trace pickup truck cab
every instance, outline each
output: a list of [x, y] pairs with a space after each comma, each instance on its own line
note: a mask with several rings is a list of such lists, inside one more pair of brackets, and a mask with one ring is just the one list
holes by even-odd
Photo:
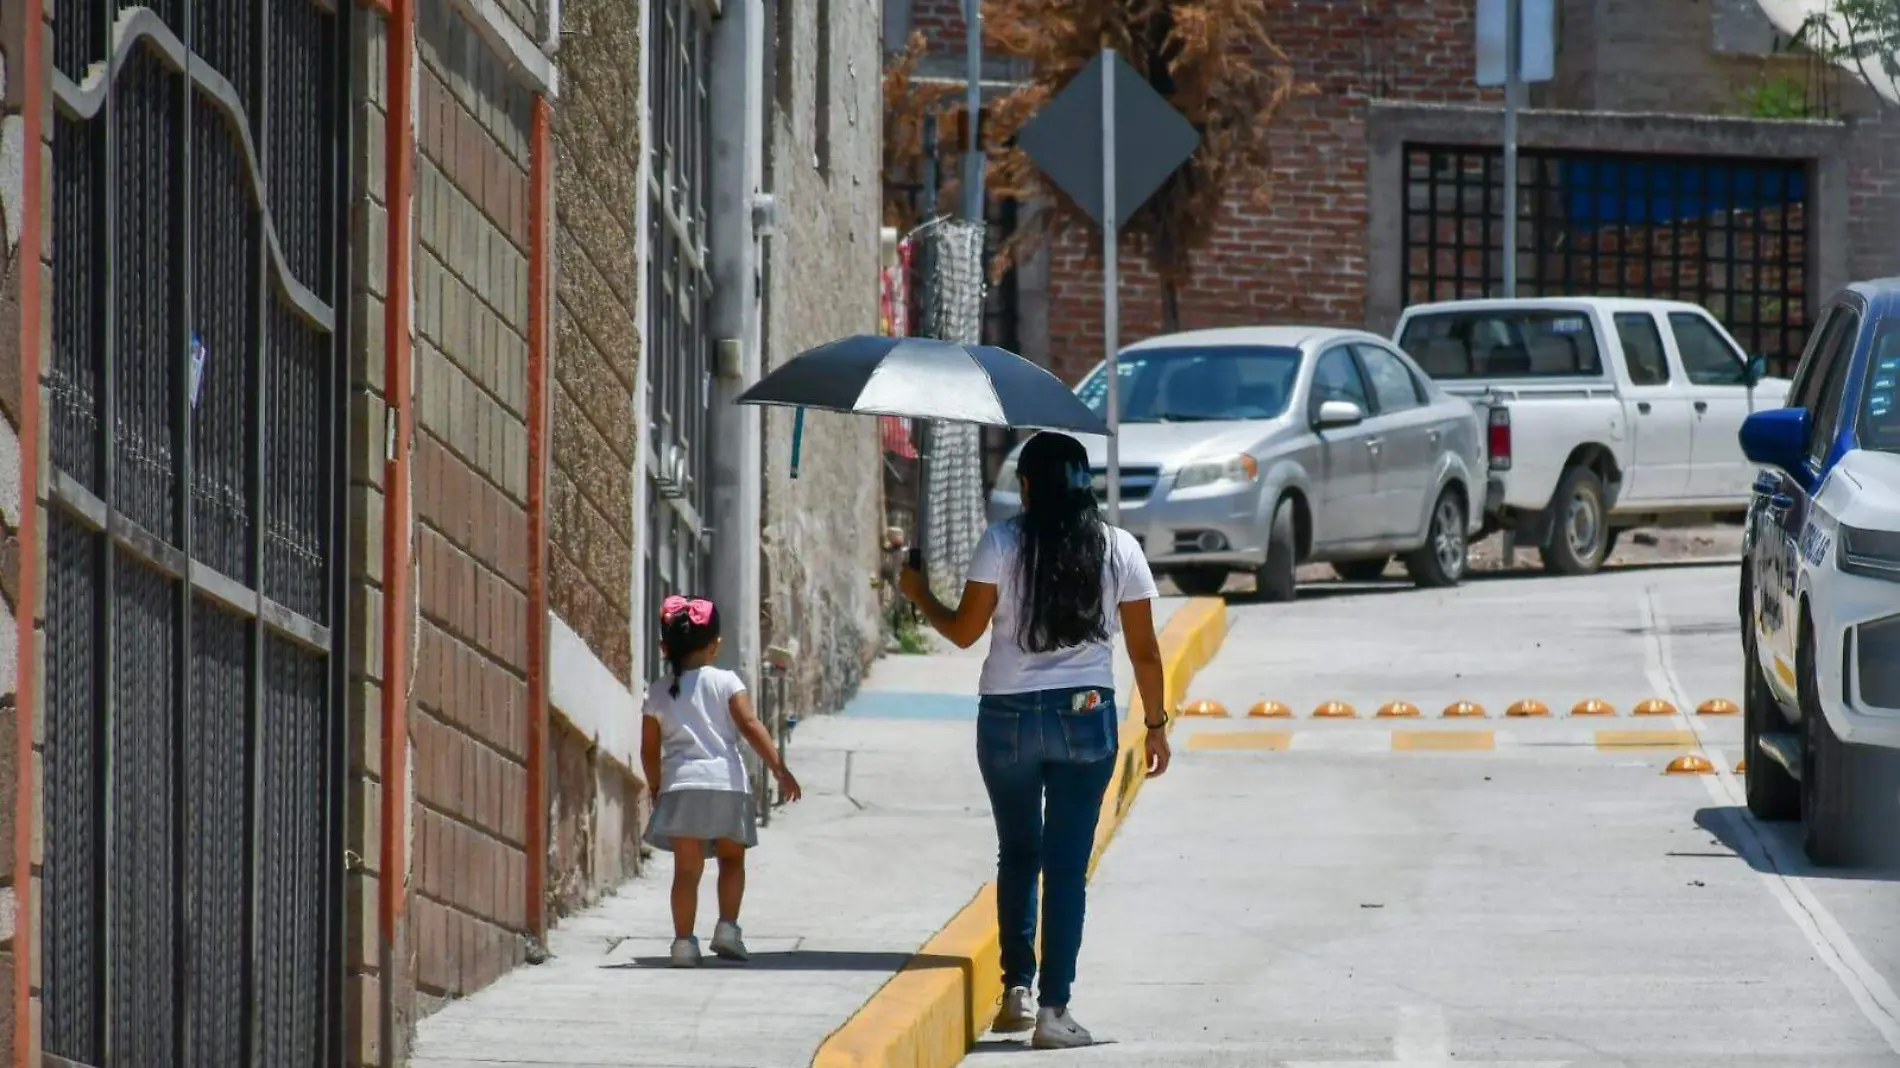
[[1396, 342], [1448, 392], [1472, 401], [1487, 429], [1486, 531], [1504, 531], [1508, 545], [1535, 545], [1547, 569], [1568, 575], [1595, 572], [1622, 530], [1640, 526], [1679, 525], [1743, 516], [1748, 506], [1755, 469], [1743, 454], [1736, 436], [1749, 413], [1782, 405], [1790, 383], [1763, 376], [1764, 361], [1748, 357], [1719, 323], [1698, 305], [1664, 300], [1620, 298], [1536, 298], [1445, 302], [1413, 306], [1404, 312], [1395, 331]]
[[1900, 408], [1900, 280], [1855, 285], [1832, 300], [1812, 332], [1786, 408], [1750, 416], [1740, 437], [1750, 459], [1762, 465], [1746, 523], [1739, 603], [1745, 678], [1744, 703], [1747, 801], [1760, 820], [1803, 819], [1807, 853], [1819, 866], [1894, 859], [1900, 852]]

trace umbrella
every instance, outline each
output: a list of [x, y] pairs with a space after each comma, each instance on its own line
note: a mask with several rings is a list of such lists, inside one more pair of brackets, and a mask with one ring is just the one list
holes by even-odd
[[1099, 435], [1110, 433], [1106, 422], [1051, 373], [1004, 349], [924, 338], [861, 335], [841, 339], [803, 353], [761, 380], [737, 399], [740, 404], [796, 407], [801, 413], [794, 430], [792, 468], [796, 473], [804, 409], [1040, 430], [1057, 430]]

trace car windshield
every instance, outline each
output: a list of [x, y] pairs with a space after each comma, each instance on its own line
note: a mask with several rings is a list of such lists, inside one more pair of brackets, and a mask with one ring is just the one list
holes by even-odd
[[1872, 345], [1857, 434], [1860, 446], [1866, 449], [1889, 452], [1900, 452], [1900, 412], [1896, 411], [1895, 398], [1900, 389], [1900, 320], [1888, 320], [1881, 323]]
[[1433, 379], [1572, 377], [1602, 375], [1602, 366], [1597, 341], [1586, 312], [1548, 309], [1475, 309], [1419, 314], [1408, 321], [1398, 343]]
[[[1124, 423], [1156, 423], [1260, 420], [1276, 418], [1286, 411], [1302, 357], [1299, 349], [1290, 347], [1233, 345], [1142, 348], [1121, 353], [1119, 360], [1120, 419]], [[1081, 399], [1100, 415], [1107, 412], [1107, 379], [1105, 369], [1099, 368], [1076, 390]]]

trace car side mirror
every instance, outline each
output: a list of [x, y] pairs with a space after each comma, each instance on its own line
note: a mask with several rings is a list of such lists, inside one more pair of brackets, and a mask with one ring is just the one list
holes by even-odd
[[1315, 427], [1322, 430], [1356, 426], [1365, 420], [1365, 412], [1358, 404], [1348, 401], [1332, 400], [1322, 402], [1319, 407], [1314, 422]]
[[1739, 440], [1745, 456], [1752, 463], [1774, 467], [1793, 473], [1801, 467], [1806, 458], [1811, 429], [1810, 412], [1801, 408], [1779, 408], [1757, 412], [1747, 417], [1739, 432]]
[[1749, 358], [1745, 366], [1744, 377], [1746, 384], [1752, 387], [1767, 377], [1767, 358], [1762, 355], [1756, 355]]

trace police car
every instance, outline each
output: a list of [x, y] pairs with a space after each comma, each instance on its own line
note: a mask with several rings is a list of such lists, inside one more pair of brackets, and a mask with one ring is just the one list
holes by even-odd
[[1748, 459], [1761, 466], [1746, 523], [1740, 604], [1745, 678], [1746, 784], [1749, 811], [1763, 820], [1803, 820], [1807, 855], [1818, 865], [1860, 864], [1900, 855], [1900, 409], [1900, 279], [1853, 285], [1830, 302], [1811, 334], [1784, 408], [1757, 412], [1745, 420], [1739, 436]]

